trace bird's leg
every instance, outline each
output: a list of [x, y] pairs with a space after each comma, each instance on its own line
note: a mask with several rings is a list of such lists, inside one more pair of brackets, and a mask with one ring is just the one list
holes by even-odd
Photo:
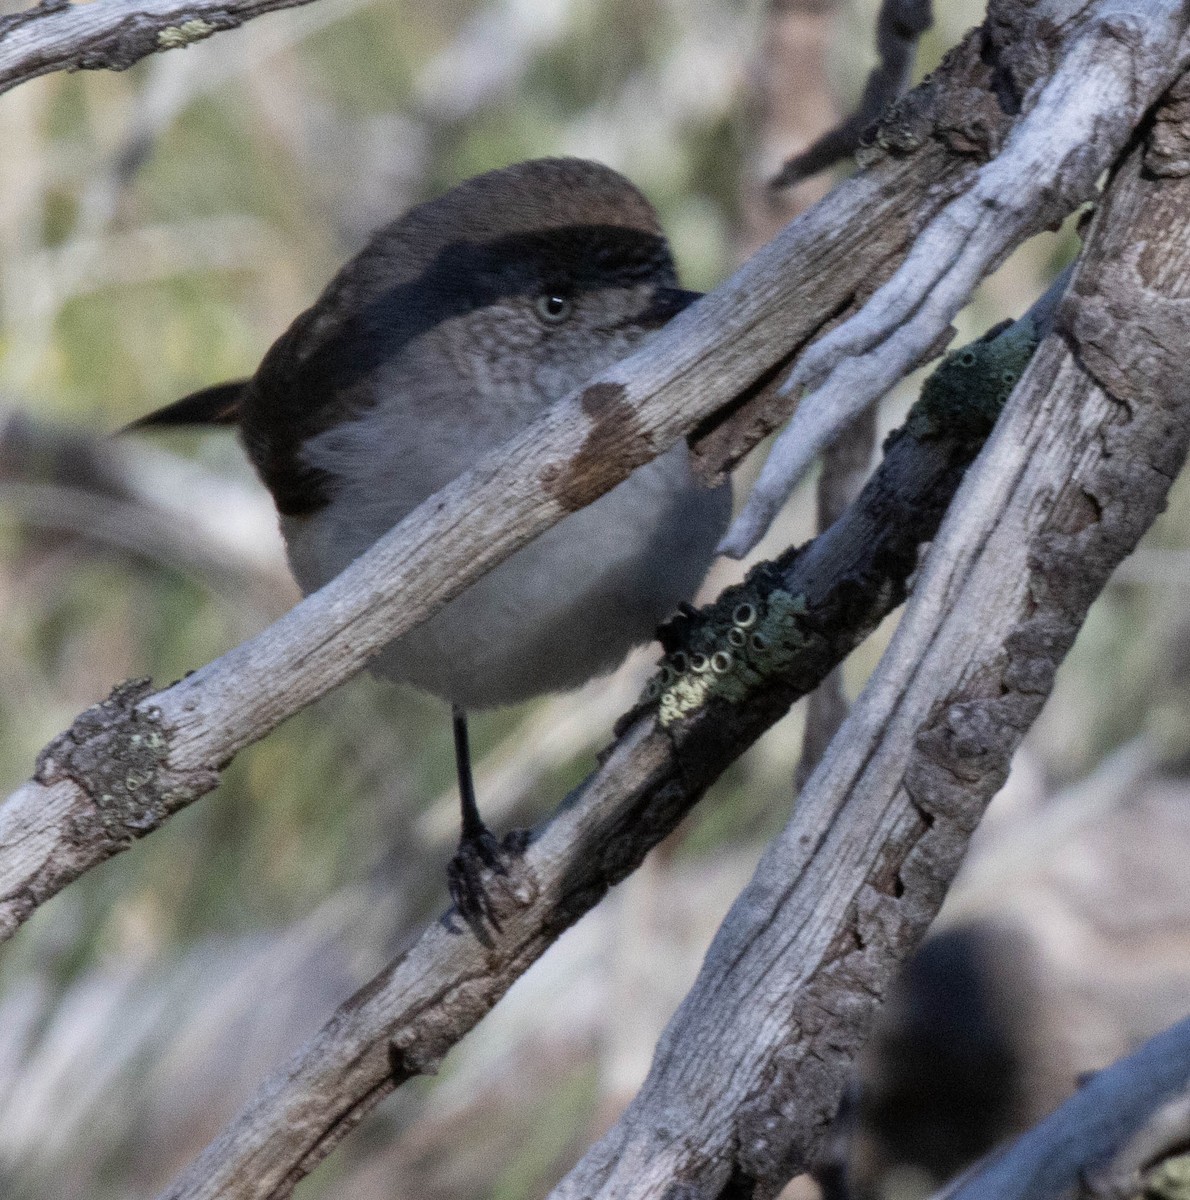
[[452, 715], [456, 766], [460, 798], [462, 841], [482, 841], [485, 835], [491, 839], [491, 834], [484, 823], [478, 809], [473, 779], [466, 712], [456, 703], [452, 708]]
[[453, 708], [453, 729], [461, 811], [461, 834], [458, 848], [447, 868], [449, 890], [458, 913], [481, 941], [490, 944], [485, 922], [499, 933], [500, 927], [487, 886], [486, 874], [507, 875], [506, 857], [511, 847], [499, 842], [483, 821], [478, 809], [472, 773], [466, 713], [457, 703]]

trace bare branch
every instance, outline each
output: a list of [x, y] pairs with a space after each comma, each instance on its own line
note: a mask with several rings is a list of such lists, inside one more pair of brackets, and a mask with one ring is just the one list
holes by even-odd
[[[748, 501], [721, 544], [720, 550], [738, 559], [756, 544], [806, 469], [846, 423], [888, 391], [907, 372], [929, 355], [977, 284], [1018, 242], [1056, 222], [1094, 194], [1097, 178], [1115, 161], [1145, 112], [1181, 72], [1190, 50], [1182, 41], [1189, 15], [1180, 0], [1150, 0], [1140, 8], [1129, 0], [1100, 0], [1088, 16], [1065, 22], [1061, 61], [1051, 77], [1040, 79], [1020, 97], [1025, 116], [1010, 135], [1001, 153], [978, 172], [971, 186], [930, 223], [896, 273], [858, 314], [821, 339], [805, 354], [781, 390], [786, 393], [807, 392], [786, 429], [777, 440]], [[1056, 0], [1033, 8], [1026, 22], [1052, 21], [1066, 5]], [[1058, 31], [1050, 26], [1047, 56]]]
[[877, 18], [876, 39], [879, 62], [869, 76], [856, 111], [801, 152], [789, 159], [768, 185], [774, 189], [789, 188], [852, 155], [860, 145], [862, 135], [907, 87], [911, 78], [918, 40], [933, 23], [932, 0], [884, 0]]
[[[869, 465], [876, 437], [876, 409], [873, 405], [860, 414], [824, 452], [817, 494], [817, 528], [826, 529], [840, 517], [846, 506], [859, 492]], [[844, 692], [843, 669], [841, 664], [808, 696], [801, 755], [794, 774], [794, 793], [799, 793], [811, 777], [848, 713], [848, 703]], [[1074, 270], [1073, 265], [1064, 271], [1045, 295], [1029, 312], [1038, 327], [1049, 328], [1059, 301], [1066, 291]]]
[[936, 1200], [1064, 1200], [1077, 1196], [1107, 1200], [1141, 1193], [1141, 1174], [1171, 1150], [1184, 1149], [1190, 1129], [1190, 1017], [1149, 1040], [1139, 1050], [1097, 1074], [1053, 1114], [1005, 1148], [992, 1154], [939, 1194]]
[[[639, 1126], [594, 1167], [600, 1179], [621, 1178], [627, 1196], [682, 1175], [698, 1196], [734, 1174], [772, 1183], [812, 1148], [833, 1088], [858, 1043], [887, 973], [924, 927], [1014, 741], [1036, 707], [1108, 560], [1143, 526], [1176, 464], [1187, 424], [1170, 416], [1186, 389], [1168, 346], [1185, 344], [1185, 318], [1160, 302], [1167, 275], [1185, 268], [1176, 242], [1135, 260], [1121, 243], [1069, 310], [1065, 334], [1078, 342], [1082, 366], [1053, 338], [951, 533], [940, 542], [894, 656], [849, 724], [856, 737], [823, 764], [789, 835], [778, 844], [708, 963], [726, 992], [743, 977], [748, 999], [714, 1027], [750, 1039], [744, 1056], [708, 1035], [697, 991], [658, 1055], [662, 1075], [668, 1054], [693, 1028], [705, 1055], [688, 1077], [651, 1083], [638, 1103]], [[934, 142], [916, 156], [914, 189], [889, 191], [906, 176], [904, 161], [866, 173], [836, 194], [830, 215], [809, 213], [710, 300], [692, 310], [644, 351], [565, 400], [534, 428], [430, 501], [341, 577], [261, 637], [155, 697], [127, 687], [48, 750], [35, 782], [0, 812], [4, 913], [9, 929], [57, 888], [210, 787], [234, 752], [359, 668], [373, 650], [426, 616], [513, 550], [773, 373], [899, 253], [914, 223], [934, 213], [974, 170]], [[907, 518], [936, 517], [961, 465], [946, 455], [906, 482], [932, 498], [916, 513], [886, 481], [814, 548], [782, 566], [781, 581], [815, 618], [845, 610], [846, 621], [796, 630], [817, 638], [798, 679], [770, 678], [744, 704], [721, 698], [672, 725], [638, 721], [618, 744], [598, 775], [535, 841], [504, 897], [505, 936], [493, 951], [441, 923], [337, 1015], [172, 1192], [174, 1196], [284, 1195], [396, 1082], [435, 1067], [446, 1047], [479, 1019], [542, 948], [632, 865], [725, 765], [901, 593], [922, 529]], [[767, 901], [799, 903], [807, 896], [819, 907], [760, 975], [748, 975], [788, 924], [749, 925]], [[855, 610], [854, 572], [879, 551], [893, 558], [863, 578], [882, 585]], [[771, 1042], [790, 1018], [791, 983], [800, 983], [797, 1042], [783, 1055]], [[1184, 212], [1148, 217], [1153, 229], [1186, 243]], [[834, 814], [832, 782], [859, 780], [843, 817]], [[674, 1131], [688, 1127], [695, 1135], [677, 1140], [691, 1160], [674, 1161]], [[690, 1086], [710, 1134], [689, 1117]], [[763, 1087], [747, 1073], [768, 1053]], [[890, 451], [906, 457], [918, 440], [907, 435]], [[840, 232], [839, 221], [859, 217], [862, 232]], [[727, 1048], [744, 1067], [721, 1070]], [[722, 1087], [737, 1077], [747, 1102]], [[1019, 618], [1028, 590], [1033, 615]]]
[[[782, 418], [765, 388], [786, 361], [873, 279], [892, 273], [919, 221], [933, 215], [976, 169], [966, 158], [927, 140], [916, 154], [878, 164], [835, 189], [828, 202], [805, 212], [713, 294], [691, 308], [638, 353], [566, 399], [509, 445], [429, 500], [339, 577], [262, 634], [174, 686], [136, 702], [155, 733], [155, 755], [133, 773], [150, 778], [129, 800], [132, 823], [107, 826], [96, 818], [105, 789], [44, 769], [0, 808], [0, 936], [8, 936], [37, 906], [87, 869], [111, 856], [216, 785], [219, 772], [234, 754], [359, 670], [376, 649], [426, 617], [514, 550], [697, 427], [699, 460], [706, 475], [714, 478]], [[970, 71], [987, 84], [987, 68], [964, 59], [948, 77], [966, 96], [974, 86]], [[748, 397], [727, 423], [713, 424], [715, 414], [740, 395]]]
[[104, 0], [102, 4], [80, 5], [64, 0], [44, 0], [40, 3], [0, 20], [0, 93], [48, 72], [93, 69], [124, 70], [150, 54], [187, 46], [269, 12], [310, 2], [306, 0]]
[[[871, 481], [843, 519], [809, 546], [762, 566], [698, 617], [686, 616], [668, 634], [674, 645], [649, 701], [639, 706], [600, 770], [567, 800], [527, 849], [523, 864], [500, 903], [501, 936], [486, 950], [470, 936], [455, 936], [447, 919], [430, 927], [410, 951], [360, 992], [288, 1066], [263, 1086], [256, 1098], [166, 1194], [171, 1200], [284, 1195], [372, 1105], [405, 1079], [434, 1069], [445, 1050], [467, 1032], [557, 935], [597, 901], [673, 828], [720, 772], [838, 662], [905, 594], [905, 583], [916, 566], [918, 545], [932, 536], [951, 496], [995, 419], [995, 412], [975, 410], [949, 428], [938, 424], [935, 400], [924, 397]], [[1031, 320], [1016, 326], [1015, 352], [1026, 361], [1036, 341]], [[765, 640], [754, 654], [736, 649], [741, 628]], [[710, 663], [725, 656], [731, 664], [700, 674], [692, 664], [699, 653]], [[692, 665], [681, 686], [671, 665], [681, 653]], [[691, 703], [691, 690], [702, 683], [703, 696]], [[656, 710], [657, 718], [631, 721]]]
[[1012, 753], [1048, 695], [1056, 669], [1094, 597], [1161, 508], [1190, 443], [1190, 389], [1181, 363], [1190, 325], [1190, 179], [1154, 179], [1142, 173], [1138, 151], [1110, 187], [1068, 299], [1057, 312], [1058, 332], [1042, 345], [940, 531], [890, 649], [801, 797], [788, 828], [772, 845], [716, 937], [695, 986], [663, 1035], [648, 1080], [618, 1123], [553, 1193], [557, 1200], [678, 1196], [688, 1200], [734, 1195], [775, 1196], [792, 1175], [812, 1164], [889, 979], [936, 912], [984, 806], [1005, 778]]

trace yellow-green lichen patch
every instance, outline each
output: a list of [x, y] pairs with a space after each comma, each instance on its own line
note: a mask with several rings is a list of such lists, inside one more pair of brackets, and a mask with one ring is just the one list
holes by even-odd
[[[696, 713], [713, 699], [740, 704], [760, 686], [816, 659], [827, 647], [818, 621], [807, 621], [806, 597], [789, 591], [783, 571], [791, 565], [764, 564], [754, 569], [743, 583], [724, 592], [716, 602], [699, 612], [687, 607], [660, 632], [667, 653], [632, 712], [656, 708], [661, 726], [668, 728]], [[1029, 318], [991, 330], [981, 339], [948, 355], [926, 383], [904, 426], [889, 438], [889, 445], [903, 436], [923, 441], [944, 436], [967, 444], [985, 439], [1038, 345], [1037, 329]], [[886, 609], [893, 583], [885, 582], [870, 599], [877, 610]]]
[[682, 643], [667, 654], [639, 700], [641, 708], [656, 705], [661, 725], [667, 727], [695, 712], [713, 698], [738, 704], [768, 676], [789, 666], [795, 654], [807, 644], [798, 620], [806, 613], [805, 597], [793, 595], [775, 583], [765, 572], [726, 592], [715, 604], [698, 614], [684, 614], [678, 635]]
[[193, 18], [177, 24], [166, 27], [159, 31], [157, 35], [158, 46], [162, 49], [180, 48], [209, 37], [217, 31], [217, 26], [201, 18]]

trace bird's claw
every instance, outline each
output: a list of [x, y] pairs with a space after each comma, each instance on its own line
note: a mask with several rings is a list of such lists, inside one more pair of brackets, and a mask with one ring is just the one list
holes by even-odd
[[489, 928], [497, 934], [503, 931], [491, 888], [495, 880], [507, 880], [516, 861], [522, 855], [527, 839], [524, 831], [514, 831], [500, 841], [485, 826], [479, 832], [461, 837], [456, 853], [447, 866], [448, 887], [456, 911], [480, 942], [489, 947], [493, 945]]

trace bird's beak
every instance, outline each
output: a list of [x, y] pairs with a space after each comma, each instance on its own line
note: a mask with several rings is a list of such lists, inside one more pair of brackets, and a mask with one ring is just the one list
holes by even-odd
[[660, 328], [691, 304], [702, 297], [704, 293], [669, 287], [659, 287], [654, 292], [649, 304], [635, 319], [634, 323], [649, 329]]

